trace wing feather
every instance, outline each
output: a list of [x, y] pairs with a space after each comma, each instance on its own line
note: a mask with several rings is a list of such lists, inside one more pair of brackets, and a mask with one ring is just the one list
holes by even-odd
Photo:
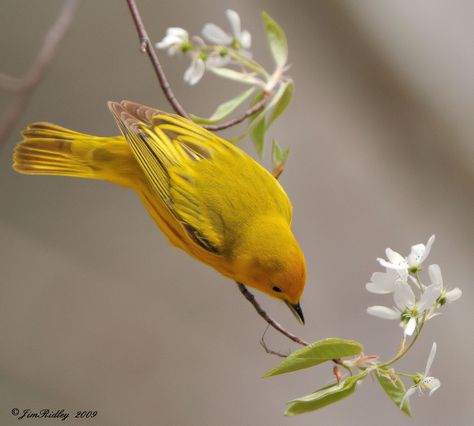
[[223, 237], [219, 231], [221, 224], [213, 223], [212, 218], [206, 214], [207, 210], [193, 184], [194, 178], [193, 163], [211, 158], [219, 138], [191, 122], [145, 106], [126, 101], [119, 103], [109, 101], [109, 107], [123, 135], [129, 143], [138, 162], [154, 191], [192, 239], [203, 248], [214, 253], [221, 251], [223, 242]]

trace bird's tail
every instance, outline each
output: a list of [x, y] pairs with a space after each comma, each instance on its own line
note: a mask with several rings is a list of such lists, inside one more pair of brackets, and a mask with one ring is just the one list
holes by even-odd
[[13, 168], [18, 172], [26, 174], [45, 175], [58, 175], [107, 180], [128, 187], [133, 187], [134, 178], [138, 168], [132, 153], [125, 140], [121, 137], [100, 137], [79, 133], [48, 122], [38, 122], [30, 124], [22, 133], [24, 140], [15, 147]]

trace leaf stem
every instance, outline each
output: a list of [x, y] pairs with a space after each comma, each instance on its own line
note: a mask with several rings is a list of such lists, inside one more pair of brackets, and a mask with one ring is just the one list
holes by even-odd
[[415, 281], [419, 288], [422, 294], [425, 291], [426, 287], [422, 282], [419, 276], [419, 275], [418, 271], [413, 274]]
[[410, 378], [412, 379], [416, 377], [416, 375], [404, 373], [397, 372], [396, 375], [405, 377]]
[[262, 66], [252, 59], [244, 56], [234, 50], [229, 50], [228, 53], [229, 56], [237, 61], [241, 64], [263, 76], [267, 79], [269, 79], [270, 75]]
[[408, 346], [405, 348], [402, 346], [401, 350], [391, 359], [390, 360], [379, 365], [378, 368], [384, 368], [389, 366], [393, 364], [406, 355], [414, 345], [422, 331], [425, 322], [426, 314], [425, 312], [422, 319], [418, 330], [414, 337]]

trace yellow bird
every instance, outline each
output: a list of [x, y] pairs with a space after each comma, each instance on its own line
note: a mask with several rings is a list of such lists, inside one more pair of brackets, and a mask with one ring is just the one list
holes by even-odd
[[235, 281], [248, 285], [285, 302], [300, 321], [304, 323], [300, 300], [305, 286], [306, 272], [304, 256], [291, 230], [292, 206], [284, 190], [273, 176], [243, 151], [187, 119], [128, 101], [107, 103], [123, 136], [101, 137], [83, 134], [46, 122], [31, 123], [22, 133], [24, 140], [15, 147], [13, 169], [24, 174], [57, 175], [106, 180], [136, 191], [156, 223], [171, 243]]

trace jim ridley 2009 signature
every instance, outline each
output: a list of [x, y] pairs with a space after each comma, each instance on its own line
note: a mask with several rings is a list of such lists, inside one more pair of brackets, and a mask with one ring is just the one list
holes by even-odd
[[[54, 418], [63, 421], [67, 420], [72, 415], [64, 409], [60, 409], [54, 410], [46, 408], [39, 410], [33, 410], [29, 408], [21, 410], [17, 408], [13, 408], [11, 412], [13, 416], [17, 417], [18, 420], [27, 419], [32, 419], [36, 418], [41, 419], [46, 419], [44, 418], [52, 419]], [[89, 419], [96, 417], [99, 411], [87, 411], [75, 411], [73, 418]]]

